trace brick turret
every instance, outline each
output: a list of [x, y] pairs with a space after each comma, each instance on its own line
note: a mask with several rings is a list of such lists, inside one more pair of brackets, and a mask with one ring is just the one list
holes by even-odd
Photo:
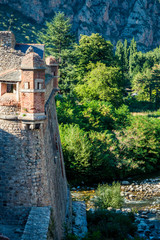
[[58, 89], [58, 65], [59, 67], [57, 60], [54, 58], [56, 57], [50, 56], [46, 58], [46, 65], [50, 73], [54, 79], [53, 84], [53, 88]]
[[45, 115], [44, 104], [45, 106], [45, 66], [43, 61], [38, 54], [37, 54], [32, 51], [30, 51], [30, 52], [26, 54], [24, 58], [23, 57], [21, 67], [22, 72], [21, 91], [20, 100], [21, 98], [21, 116], [28, 120], [40, 120], [44, 119]]

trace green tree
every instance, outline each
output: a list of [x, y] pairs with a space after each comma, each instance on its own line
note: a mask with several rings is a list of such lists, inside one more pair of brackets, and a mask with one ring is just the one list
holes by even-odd
[[123, 169], [123, 176], [128, 175], [140, 173], [144, 172], [145, 173], [154, 171], [159, 169], [160, 155], [160, 128], [159, 119], [144, 117], [146, 116], [139, 116], [132, 119], [131, 125], [121, 131], [116, 133], [117, 137], [119, 140], [120, 155], [119, 156], [119, 169]]
[[133, 91], [137, 94], [137, 99], [141, 101], [150, 101], [151, 103], [152, 99], [152, 87], [151, 74], [151, 70], [147, 69], [141, 73], [140, 72], [136, 74], [133, 78], [132, 83], [132, 87]]
[[59, 84], [62, 94], [67, 93], [65, 94], [70, 93], [75, 78], [75, 74], [74, 67], [73, 68], [74, 62], [75, 54], [73, 54], [73, 47], [75, 38], [72, 32], [71, 33], [71, 28], [70, 19], [65, 17], [64, 13], [58, 12], [55, 16], [50, 22], [46, 22], [46, 28], [40, 33], [39, 38], [41, 42], [45, 43], [46, 51], [46, 55], [52, 55], [56, 57], [59, 62], [60, 77]]
[[129, 58], [129, 54], [128, 43], [126, 39], [125, 38], [124, 45], [124, 56], [125, 68], [125, 72], [128, 73]]
[[134, 55], [137, 51], [136, 41], [133, 39], [135, 38], [133, 38], [130, 44], [129, 51], [129, 71], [130, 75], [132, 75], [133, 67], [134, 61], [135, 63], [134, 56]]
[[101, 100], [110, 102], [114, 105], [116, 106], [121, 104], [122, 100], [124, 83], [123, 82], [122, 75], [120, 69], [115, 67], [106, 67], [106, 65], [102, 63], [98, 62], [97, 64], [90, 64], [89, 67], [91, 69], [85, 77], [83, 81], [75, 87], [75, 90], [77, 94], [81, 99], [96, 100], [100, 99]]
[[59, 86], [61, 90], [61, 93], [63, 93], [63, 95], [69, 95], [74, 96], [74, 90], [73, 92], [74, 87], [77, 83], [77, 79], [76, 62], [77, 58], [76, 53], [73, 49], [66, 49], [62, 51], [61, 55], [60, 72]]
[[115, 56], [116, 56], [118, 60], [118, 64], [120, 67], [122, 71], [122, 76], [125, 82], [125, 69], [126, 71], [125, 66], [125, 59], [124, 50], [124, 46], [121, 40], [120, 39], [117, 43], [116, 47]]
[[98, 33], [94, 34], [94, 32], [91, 36], [81, 35], [80, 42], [79, 40], [79, 45], [76, 46], [76, 51], [78, 55], [78, 59], [77, 66], [79, 70], [81, 73], [85, 73], [87, 70], [87, 66], [90, 62], [95, 63], [96, 63], [99, 61], [100, 61], [108, 66], [110, 66], [113, 64], [114, 58], [113, 49], [113, 45], [108, 41], [107, 41], [101, 36]]
[[50, 22], [47, 21], [46, 24], [46, 28], [39, 34], [39, 38], [41, 42], [45, 43], [46, 49], [46, 54], [48, 55], [52, 55], [56, 57], [60, 60], [61, 58], [62, 51], [66, 49], [70, 48], [73, 42], [73, 35], [71, 32], [71, 28], [70, 19], [65, 17], [64, 13], [58, 12]]
[[120, 39], [117, 43], [116, 47], [115, 56], [117, 56], [118, 61], [119, 59], [119, 64], [121, 67], [123, 74], [124, 72], [125, 65], [124, 52], [124, 48], [123, 44], [121, 40]]
[[91, 145], [88, 139], [87, 135], [84, 131], [80, 129], [78, 125], [71, 125], [65, 124], [67, 125], [60, 125], [60, 133], [62, 146], [64, 157], [66, 169], [66, 172], [69, 179], [74, 182], [75, 185], [76, 181], [77, 180], [82, 181], [87, 176], [89, 169], [90, 163], [89, 163], [91, 155]]
[[152, 70], [152, 93], [155, 97], [154, 98], [156, 106], [156, 109], [158, 109], [160, 105], [160, 65], [154, 65], [153, 69]]

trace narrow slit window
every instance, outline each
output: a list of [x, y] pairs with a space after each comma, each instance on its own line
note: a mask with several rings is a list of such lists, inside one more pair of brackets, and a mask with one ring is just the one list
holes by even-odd
[[25, 81], [24, 86], [25, 89], [29, 89], [30, 88], [29, 83], [30, 82], [26, 82]]
[[38, 81], [37, 85], [37, 89], [42, 89], [43, 87], [42, 88], [42, 83], [39, 83]]

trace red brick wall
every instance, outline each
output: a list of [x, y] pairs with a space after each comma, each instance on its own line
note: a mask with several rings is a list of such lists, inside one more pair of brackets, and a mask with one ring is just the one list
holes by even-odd
[[[44, 111], [45, 97], [45, 93], [43, 92], [27, 92], [27, 91], [21, 93], [21, 112], [25, 114], [26, 113], [43, 113]], [[35, 87], [35, 79], [43, 79], [45, 83], [45, 72], [44, 70], [31, 70], [29, 71], [22, 71], [22, 77], [21, 88], [24, 89], [24, 83], [27, 82], [28, 82], [30, 86], [29, 90], [36, 90]], [[44, 82], [43, 84], [43, 88], [45, 88], [45, 84]]]
[[35, 112], [34, 105], [34, 93], [21, 93], [21, 112], [24, 113], [33, 113]]
[[43, 113], [44, 111], [45, 96], [44, 93], [42, 93], [38, 92], [34, 94], [34, 105], [36, 113]]
[[52, 74], [53, 72], [54, 79], [53, 84], [53, 88], [58, 88], [58, 77], [54, 77], [57, 76], [58, 76], [58, 66], [52, 66], [51, 69]]
[[35, 85], [34, 87], [34, 71], [22, 71], [22, 77], [21, 88], [23, 89], [24, 88], [24, 84], [25, 82], [29, 82], [30, 86], [30, 89], [34, 89]]
[[1, 95], [2, 95], [7, 92], [7, 84], [2, 83], [1, 86]]
[[34, 73], [34, 79], [45, 79], [45, 71], [43, 70], [35, 70]]
[[53, 88], [58, 88], [58, 77], [55, 77], [53, 83]]

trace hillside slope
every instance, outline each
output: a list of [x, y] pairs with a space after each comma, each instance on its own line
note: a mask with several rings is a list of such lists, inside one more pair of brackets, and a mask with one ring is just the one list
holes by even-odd
[[16, 41], [19, 43], [33, 43], [37, 41], [37, 33], [43, 26], [42, 24], [38, 24], [36, 21], [31, 18], [24, 16], [21, 12], [17, 11], [10, 7], [6, 5], [0, 4], [0, 31], [8, 30], [12, 30], [14, 33], [16, 37]]
[[77, 33], [77, 37], [80, 34], [85, 34], [89, 35], [93, 32], [98, 32], [103, 35], [106, 39], [111, 40], [114, 45], [119, 39], [127, 39], [130, 41], [134, 36], [136, 41], [138, 42], [139, 49], [144, 50], [149, 50], [157, 47], [160, 43], [160, 2], [157, 0], [33, 0], [35, 1], [27, 0], [0, 0], [1, 4], [5, 4], [21, 12], [25, 15], [35, 20], [39, 23], [42, 23], [46, 17], [52, 17], [54, 13], [58, 11], [64, 11], [66, 15], [70, 17], [73, 23], [73, 30]]

